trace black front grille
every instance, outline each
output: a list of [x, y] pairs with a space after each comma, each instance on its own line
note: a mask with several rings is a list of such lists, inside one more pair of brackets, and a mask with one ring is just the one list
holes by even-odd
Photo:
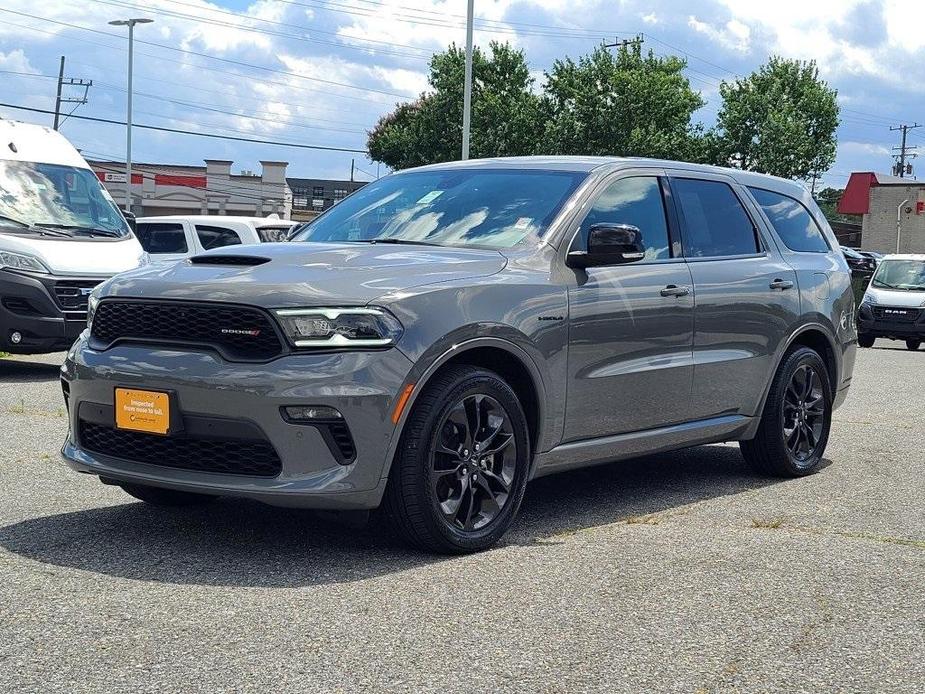
[[190, 438], [179, 436], [162, 436], [116, 429], [80, 419], [79, 428], [80, 445], [89, 451], [133, 462], [193, 471], [259, 477], [277, 477], [281, 471], [281, 462], [273, 446], [267, 440], [254, 440], [207, 438]]
[[97, 348], [105, 348], [119, 341], [162, 343], [174, 345], [200, 345], [213, 347], [230, 361], [268, 360], [282, 354], [283, 346], [269, 317], [259, 309], [218, 304], [192, 304], [180, 302], [154, 302], [119, 300], [101, 301], [94, 315], [91, 334]]
[[56, 280], [53, 287], [54, 298], [59, 307], [64, 311], [87, 312], [89, 292], [103, 281], [99, 279], [75, 279], [73, 280]]
[[917, 321], [921, 314], [921, 309], [917, 308], [899, 307], [891, 307], [875, 306], [873, 309], [874, 317], [879, 320], [908, 323], [912, 323]]

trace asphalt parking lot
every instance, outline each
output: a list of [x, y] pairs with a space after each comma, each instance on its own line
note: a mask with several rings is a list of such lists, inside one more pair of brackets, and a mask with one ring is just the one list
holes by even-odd
[[899, 343], [879, 341], [875, 349], [860, 350], [850, 400], [836, 413], [825, 469], [804, 480], [773, 480], [748, 471], [735, 446], [710, 446], [551, 477], [530, 484], [519, 521], [495, 550], [460, 558], [429, 557], [403, 549], [377, 527], [353, 528], [305, 513], [228, 500], [194, 511], [163, 511], [137, 503], [119, 490], [66, 470], [57, 453], [67, 429], [56, 369], [61, 355], [0, 361], [0, 692], [165, 691], [427, 691], [472, 692], [661, 691], [922, 692], [925, 683], [925, 352], [910, 353]]

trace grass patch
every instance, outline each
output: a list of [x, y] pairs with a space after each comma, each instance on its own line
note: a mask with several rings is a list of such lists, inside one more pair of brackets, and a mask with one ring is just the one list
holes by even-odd
[[751, 518], [752, 528], [769, 529], [778, 529], [782, 527], [785, 521], [785, 517], [777, 517], [775, 518], [767, 519]]
[[657, 525], [660, 523], [660, 519], [653, 514], [645, 514], [647, 515], [632, 516], [625, 519], [625, 523], [629, 525], [632, 524]]

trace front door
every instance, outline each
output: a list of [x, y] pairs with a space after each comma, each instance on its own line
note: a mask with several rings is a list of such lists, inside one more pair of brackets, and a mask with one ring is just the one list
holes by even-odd
[[774, 241], [763, 234], [744, 204], [747, 192], [725, 176], [695, 173], [679, 173], [670, 177], [671, 188], [680, 216], [683, 248], [693, 279], [696, 296], [694, 346], [693, 416], [696, 420], [728, 415], [755, 416], [773, 369], [777, 348], [788, 336], [799, 315], [800, 305], [796, 273], [782, 257]]
[[692, 379], [693, 293], [691, 276], [686, 263], [679, 257], [674, 210], [665, 204], [666, 179], [654, 173], [623, 173], [604, 188], [583, 220], [570, 248], [574, 250], [586, 248], [589, 228], [596, 223], [629, 224], [640, 228], [646, 248], [645, 259], [627, 264], [574, 270], [574, 283], [569, 288], [569, 376], [566, 409], [565, 442], [654, 428], [685, 421], [689, 416]]

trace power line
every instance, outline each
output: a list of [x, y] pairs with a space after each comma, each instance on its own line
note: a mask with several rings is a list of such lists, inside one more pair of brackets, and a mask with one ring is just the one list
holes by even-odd
[[[132, 127], [157, 131], [193, 136], [244, 142], [256, 144], [316, 150], [345, 152], [366, 154], [368, 150], [350, 148], [264, 140], [202, 132], [196, 132], [165, 127], [133, 123]], [[89, 121], [125, 126], [125, 121], [95, 117], [74, 115], [72, 118]], [[17, 110], [47, 114], [53, 114], [53, 111], [0, 102], [0, 106]]]
[[893, 171], [895, 175], [902, 178], [907, 174], [912, 174], [912, 165], [906, 163], [906, 159], [912, 159], [918, 156], [914, 151], [919, 148], [914, 145], [907, 145], [907, 134], [912, 130], [923, 126], [916, 122], [912, 125], [906, 124], [902, 124], [898, 126], [890, 126], [890, 131], [901, 131], [901, 146], [891, 148], [899, 153], [893, 156], [896, 161]]
[[[406, 94], [365, 87], [319, 78], [306, 76], [295, 72], [262, 66], [228, 58], [222, 58], [217, 56], [140, 39], [136, 39], [136, 43], [147, 45], [187, 55], [191, 55], [216, 61], [256, 70], [298, 78], [312, 82], [389, 96], [409, 99], [413, 97]], [[53, 24], [114, 38], [121, 38], [121, 36], [108, 32], [48, 18], [7, 9], [0, 7], [0, 12], [8, 13]], [[111, 50], [114, 46], [105, 46]], [[152, 56], [162, 59], [160, 56]]]

